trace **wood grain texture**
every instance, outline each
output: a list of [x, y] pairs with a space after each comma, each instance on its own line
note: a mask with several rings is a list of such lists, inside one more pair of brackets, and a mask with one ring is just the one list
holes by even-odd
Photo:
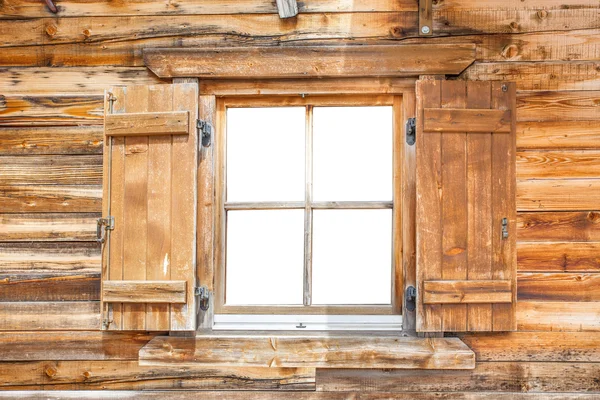
[[108, 334], [95, 331], [47, 332], [15, 331], [13, 332], [0, 332], [0, 361], [41, 361], [52, 360], [56, 361], [71, 360], [124, 360], [137, 361], [139, 349], [155, 336], [147, 333], [124, 333], [112, 332]]
[[96, 125], [101, 122], [103, 114], [102, 105], [102, 97], [86, 95], [21, 95], [0, 94], [0, 127], [9, 126], [38, 126], [45, 125], [64, 126], [87, 125]]
[[[131, 361], [44, 361], [0, 363], [0, 390], [30, 390], [35, 389], [58, 390], [97, 390], [101, 389], [124, 390], [186, 389], [211, 390], [315, 390], [315, 370], [311, 368], [226, 368], [188, 366], [184, 368], [173, 368], [172, 366], [152, 367], [139, 366], [136, 360]], [[87, 397], [85, 392], [80, 392], [80, 396]]]
[[474, 46], [468, 45], [449, 46], [423, 45], [417, 47], [400, 45], [394, 46], [300, 46], [296, 47], [234, 48], [160, 49], [151, 49], [144, 52], [145, 65], [160, 77], [176, 77], [195, 76], [203, 78], [261, 78], [287, 78], [385, 76], [392, 77], [413, 76], [421, 74], [458, 74], [473, 61]]
[[95, 241], [96, 237], [96, 221], [100, 214], [92, 213], [75, 214], [45, 213], [23, 214], [0, 214], [0, 242], [30, 241]]
[[600, 150], [547, 150], [543, 151], [535, 150], [517, 152], [517, 179], [569, 179], [592, 178], [598, 177], [600, 169]]
[[51, 212], [62, 212], [66, 213], [75, 212], [100, 212], [101, 207], [102, 189], [98, 186], [68, 185], [28, 185], [26, 186], [0, 186], [0, 202], [2, 205], [2, 211], [8, 213]]
[[98, 301], [100, 298], [100, 275], [99, 271], [91, 274], [77, 274], [67, 275], [63, 273], [56, 274], [48, 274], [35, 272], [31, 273], [17, 274], [6, 274], [0, 271], [0, 300], [7, 302], [33, 302], [56, 301]]
[[522, 212], [518, 214], [517, 225], [518, 240], [521, 242], [549, 242], [553, 241], [564, 242], [600, 242], [600, 211], [573, 211], [571, 212]]
[[573, 148], [588, 149], [596, 149], [597, 145], [600, 140], [600, 126], [594, 121], [567, 121], [551, 121], [539, 122], [535, 121], [521, 122], [517, 124], [517, 146], [521, 149], [569, 149]]
[[517, 210], [522, 211], [565, 211], [588, 210], [596, 210], [600, 201], [600, 179], [556, 179], [540, 180], [531, 179], [517, 181]]
[[129, 281], [123, 280], [121, 281], [104, 281], [102, 289], [102, 298], [104, 302], [141, 303], [186, 303], [186, 281]]
[[526, 122], [535, 121], [540, 122], [574, 120], [581, 121], [595, 121], [598, 117], [598, 104], [600, 100], [600, 91], [552, 91], [530, 92], [520, 93], [517, 97], [517, 117], [519, 122]]
[[511, 114], [510, 110], [479, 109], [472, 109], [426, 108], [424, 111], [424, 130], [427, 132], [453, 132], [474, 133], [481, 132], [486, 133], [490, 132], [495, 133], [511, 133]]
[[424, 304], [485, 303], [508, 303], [512, 302], [512, 282], [499, 280], [474, 280], [452, 281], [445, 280], [443, 281], [425, 281], [423, 286], [424, 290], [422, 294]]
[[168, 112], [148, 112], [138, 113], [112, 114], [107, 114], [105, 118], [105, 136], [140, 136], [188, 134], [189, 118], [189, 113], [185, 111], [176, 112], [170, 111]]
[[541, 8], [545, 10], [555, 10], [575, 6], [579, 8], [596, 8], [598, 5], [595, 0], [546, 0], [541, 7], [539, 2], [532, 0], [487, 0], [483, 3], [479, 2], [474, 3], [472, 0], [455, 0], [450, 3], [444, 2], [440, 2], [434, 7], [436, 11], [440, 11], [445, 10], [449, 11], [468, 10], [502, 10], [506, 9], [529, 10], [537, 10]]
[[99, 303], [91, 301], [87, 302], [78, 301], [74, 302], [64, 301], [59, 302], [0, 302], [0, 330], [16, 330], [20, 331], [25, 330], [31, 331], [48, 330], [87, 330], [100, 328], [100, 312]]
[[518, 297], [520, 301], [590, 302], [597, 301], [600, 297], [600, 274], [592, 273], [568, 273], [564, 272], [554, 273], [525, 273], [523, 272], [518, 274]]
[[92, 275], [100, 272], [100, 250], [96, 243], [90, 242], [9, 242], [0, 244], [0, 273], [10, 275], [42, 274], [55, 275], [62, 274], [67, 276], [74, 275]]
[[600, 242], [535, 242], [533, 243], [518, 243], [517, 247], [518, 261], [518, 270], [521, 272], [600, 272]]
[[88, 154], [101, 154], [103, 141], [102, 126], [90, 126], [54, 127], [18, 127], [14, 128], [8, 127], [0, 128], [0, 156], [33, 155], [65, 155]]
[[309, 337], [301, 335], [278, 336], [272, 335], [255, 335], [251, 336], [237, 335], [201, 336], [195, 338], [156, 337], [140, 350], [140, 365], [205, 366], [243, 366], [342, 368], [380, 368], [465, 369], [474, 368], [474, 355], [460, 340], [440, 338], [436, 339], [424, 339], [415, 337], [342, 335], [331, 334], [326, 336]]
[[519, 301], [517, 309], [517, 316], [518, 330], [527, 331], [550, 331], [573, 332], [591, 332], [600, 331], [600, 302], [558, 302], [536, 301]]
[[0, 156], [0, 181], [5, 185], [15, 186], [20, 185], [100, 185], [102, 181], [102, 156], [97, 155], [60, 156], [50, 155], [34, 156]]

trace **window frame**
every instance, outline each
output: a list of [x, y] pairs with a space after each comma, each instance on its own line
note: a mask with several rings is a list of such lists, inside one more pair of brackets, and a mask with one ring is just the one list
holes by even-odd
[[[266, 95], [240, 96], [225, 95], [216, 98], [216, 111], [214, 149], [214, 250], [214, 298], [212, 310], [213, 314], [234, 314], [255, 315], [265, 314], [294, 315], [402, 315], [405, 279], [403, 256], [403, 232], [407, 231], [403, 224], [404, 198], [404, 183], [401, 177], [405, 174], [403, 150], [405, 141], [403, 137], [405, 106], [403, 93], [382, 94], [378, 93], [338, 93], [334, 91], [326, 94], [295, 95], [270, 93]], [[322, 306], [250, 305], [225, 305], [226, 203], [225, 199], [226, 171], [226, 108], [249, 107], [275, 107], [277, 106], [393, 106], [393, 160], [392, 239], [393, 247], [391, 285], [392, 289], [390, 305], [330, 305]], [[300, 209], [310, 208], [306, 200]], [[331, 204], [327, 209], [341, 208]], [[364, 127], [369, 123], [359, 122]], [[288, 205], [283, 208], [293, 208]], [[248, 208], [253, 209], [249, 203]]]

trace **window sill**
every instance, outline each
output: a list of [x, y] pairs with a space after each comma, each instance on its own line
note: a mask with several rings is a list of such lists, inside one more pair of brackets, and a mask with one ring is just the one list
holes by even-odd
[[408, 369], [473, 369], [475, 365], [475, 355], [471, 349], [458, 338], [421, 338], [394, 333], [335, 332], [277, 333], [253, 332], [222, 332], [192, 337], [182, 337], [160, 336], [153, 339], [139, 351], [139, 365], [154, 366], [240, 367], [331, 368], [373, 368]]

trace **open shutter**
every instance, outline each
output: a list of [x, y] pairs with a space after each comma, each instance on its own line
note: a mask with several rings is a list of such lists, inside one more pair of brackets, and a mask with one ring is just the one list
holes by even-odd
[[416, 227], [417, 231], [417, 331], [426, 332], [465, 331], [510, 331], [516, 329], [515, 309], [516, 291], [515, 114], [516, 92], [514, 83], [423, 80], [417, 82], [417, 179], [416, 183], [417, 197]]
[[99, 234], [105, 237], [102, 252], [102, 308], [103, 330], [183, 331], [196, 329], [194, 295], [196, 260], [196, 188], [198, 136], [196, 126], [198, 107], [198, 83], [179, 83], [170, 85], [113, 87], [106, 93], [105, 120], [103, 217], [99, 224]]

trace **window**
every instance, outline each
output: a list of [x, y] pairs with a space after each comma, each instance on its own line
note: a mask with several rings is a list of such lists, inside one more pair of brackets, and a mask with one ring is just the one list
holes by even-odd
[[362, 97], [299, 97], [223, 98], [218, 102], [216, 172], [217, 221], [215, 329], [248, 329], [254, 326], [261, 329], [307, 328], [311, 329], [382, 328], [399, 329], [401, 273], [395, 262], [401, 240], [398, 227], [400, 181], [395, 180], [394, 167], [398, 157], [395, 153], [394, 96]]

